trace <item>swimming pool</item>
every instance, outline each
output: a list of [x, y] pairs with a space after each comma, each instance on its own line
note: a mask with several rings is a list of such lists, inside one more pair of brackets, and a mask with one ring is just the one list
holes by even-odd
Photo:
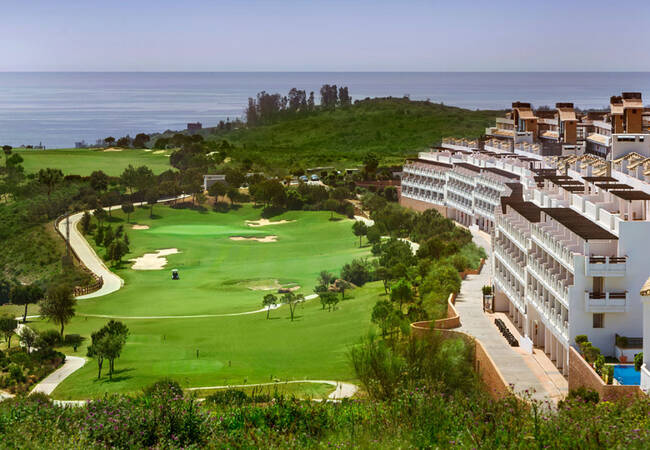
[[614, 377], [620, 384], [625, 385], [640, 385], [640, 372], [636, 371], [633, 365], [623, 365], [615, 364], [614, 367]]

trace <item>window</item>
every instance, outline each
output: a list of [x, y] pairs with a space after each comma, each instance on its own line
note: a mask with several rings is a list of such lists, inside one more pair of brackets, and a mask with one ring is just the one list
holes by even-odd
[[592, 327], [595, 328], [604, 328], [604, 314], [602, 313], [594, 313], [593, 316], [593, 322]]

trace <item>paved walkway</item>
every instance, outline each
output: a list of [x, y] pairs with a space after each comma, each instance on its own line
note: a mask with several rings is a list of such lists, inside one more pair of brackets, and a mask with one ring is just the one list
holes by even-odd
[[[480, 275], [469, 275], [462, 284], [461, 291], [456, 300], [456, 307], [461, 319], [461, 330], [477, 338], [481, 341], [508, 383], [512, 385], [515, 393], [522, 393], [528, 389], [533, 399], [550, 401], [555, 403], [565, 395], [567, 382], [543, 352], [538, 351], [532, 355], [526, 353], [519, 348], [510, 346], [494, 324], [494, 315], [483, 313], [482, 304], [482, 286], [491, 284], [491, 248], [489, 235], [476, 229], [470, 229], [474, 237], [474, 242], [486, 249], [488, 257]], [[504, 321], [509, 324], [509, 319]]]
[[86, 362], [85, 358], [73, 356], [67, 356], [64, 365], [51, 374], [34, 387], [30, 393], [30, 394], [37, 393], [42, 393], [48, 395], [50, 395], [59, 384], [66, 378], [77, 370], [84, 366]]
[[335, 387], [335, 390], [327, 396], [329, 400], [339, 400], [352, 397], [358, 390], [358, 386], [350, 383], [341, 382], [329, 380], [291, 380], [289, 381], [252, 384], [232, 385], [227, 385], [203, 387], [188, 388], [185, 390], [192, 391], [224, 389], [254, 387], [269, 386], [287, 384], [307, 383], [318, 384], [327, 384]]
[[[70, 238], [70, 244], [74, 252], [85, 266], [96, 275], [103, 277], [103, 286], [98, 290], [89, 294], [77, 297], [77, 299], [85, 299], [98, 297], [107, 295], [120, 289], [124, 285], [124, 280], [109, 270], [101, 258], [97, 254], [78, 229], [77, 226], [83, 216], [84, 212], [80, 212], [69, 216]], [[68, 221], [64, 219], [59, 222], [57, 228], [61, 235], [65, 240]], [[161, 203], [168, 202], [175, 199], [162, 199], [157, 202]], [[109, 207], [113, 210], [119, 210], [122, 205]], [[146, 202], [134, 203], [134, 206], [144, 205]], [[188, 197], [188, 195], [182, 195], [176, 198], [181, 199]], [[109, 206], [103, 209], [108, 210]]]

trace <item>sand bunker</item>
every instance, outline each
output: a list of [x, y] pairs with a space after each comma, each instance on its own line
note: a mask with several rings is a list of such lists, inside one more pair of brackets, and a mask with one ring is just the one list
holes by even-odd
[[136, 224], [131, 227], [134, 230], [146, 230], [150, 228], [148, 225], [140, 225]]
[[164, 150], [158, 150], [156, 151], [155, 151], [151, 154], [162, 154], [166, 151]]
[[277, 236], [275, 235], [268, 235], [270, 236], [259, 237], [255, 237], [235, 236], [231, 236], [230, 239], [234, 241], [255, 241], [265, 243], [273, 242], [277, 242]]
[[277, 225], [295, 222], [294, 220], [289, 220], [291, 221], [285, 220], [275, 221], [273, 222], [267, 219], [261, 219], [259, 220], [252, 221], [250, 220], [246, 220], [246, 224], [251, 227], [259, 227], [273, 225]]
[[112, 148], [112, 147], [104, 150], [104, 152], [120, 152], [124, 150], [121, 148]]
[[248, 286], [248, 289], [255, 291], [277, 291], [280, 289], [291, 291], [296, 291], [300, 289], [300, 286], [296, 285], [292, 283], [284, 286], [279, 283], [278, 280], [268, 280], [256, 285]]
[[141, 257], [128, 260], [134, 262], [133, 266], [131, 268], [134, 270], [162, 270], [167, 263], [165, 256], [180, 253], [176, 248], [170, 248], [166, 249], [157, 250], [156, 253], [146, 253]]

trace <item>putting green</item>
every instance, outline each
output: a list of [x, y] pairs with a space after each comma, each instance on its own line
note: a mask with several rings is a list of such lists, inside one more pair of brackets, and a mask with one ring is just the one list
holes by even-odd
[[[54, 392], [54, 398], [75, 399], [101, 395], [107, 392], [128, 392], [136, 390], [164, 376], [175, 378], [185, 387], [269, 382], [276, 378], [283, 380], [309, 379], [352, 380], [353, 373], [346, 356], [349, 347], [370, 330], [370, 310], [384, 290], [376, 283], [348, 292], [336, 311], [323, 311], [317, 300], [308, 301], [298, 308], [296, 320], [291, 323], [287, 306], [271, 311], [268, 321], [265, 312], [221, 317], [165, 318], [159, 316], [193, 316], [244, 313], [261, 309], [262, 296], [279, 286], [301, 286], [297, 293], [312, 294], [319, 271], [328, 270], [338, 274], [342, 265], [357, 257], [369, 256], [368, 248], [358, 249], [358, 240], [351, 232], [352, 220], [329, 221], [330, 213], [293, 211], [274, 218], [295, 221], [256, 229], [246, 225], [246, 220], [260, 219], [260, 210], [246, 206], [228, 213], [202, 212], [155, 207], [153, 220], [148, 217], [149, 209], [139, 208], [131, 216], [132, 222], [150, 226], [148, 230], [133, 230], [125, 226], [130, 238], [132, 252], [127, 259], [160, 249], [177, 248], [180, 253], [167, 256], [168, 263], [164, 270], [136, 271], [125, 265], [116, 271], [125, 281], [124, 288], [108, 296], [78, 301], [77, 315], [66, 329], [66, 333], [78, 333], [87, 337], [109, 320], [98, 315], [140, 318], [121, 318], [130, 329], [130, 337], [117, 366], [118, 372], [113, 383], [104, 378], [96, 382], [96, 363], [92, 361], [63, 382]], [[278, 242], [232, 241], [228, 237], [234, 235], [271, 235], [278, 235]], [[113, 225], [124, 224], [122, 213], [113, 212]], [[179, 268], [181, 280], [171, 281], [170, 268]], [[35, 328], [53, 328], [51, 324], [36, 321]]]

